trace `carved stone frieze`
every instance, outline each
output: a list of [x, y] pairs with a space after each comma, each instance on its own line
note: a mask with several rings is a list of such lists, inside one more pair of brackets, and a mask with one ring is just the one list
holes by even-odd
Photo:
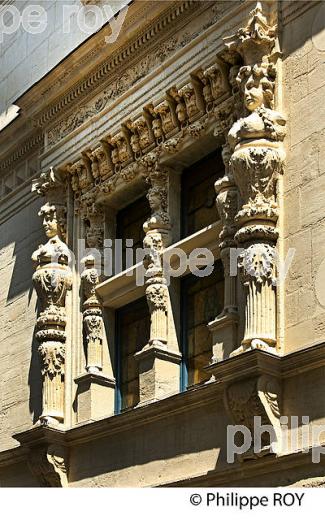
[[[163, 154], [171, 155], [179, 151], [185, 142], [200, 139], [206, 132], [208, 127], [215, 123], [215, 133], [219, 135], [227, 131], [233, 122], [232, 113], [233, 102], [226, 72], [229, 67], [218, 58], [215, 66], [211, 65], [195, 74], [191, 74], [190, 81], [181, 87], [172, 87], [166, 94], [165, 99], [146, 105], [140, 115], [133, 117], [120, 126], [120, 130], [113, 135], [105, 136], [95, 148], [86, 150], [82, 153], [82, 157], [72, 164], [65, 165], [75, 195], [76, 207], [77, 212], [83, 211], [84, 200], [89, 194], [94, 197], [94, 202], [101, 193], [107, 196], [114, 192], [121, 182], [126, 183], [132, 181], [139, 175], [143, 175], [143, 168], [147, 169], [154, 153], [156, 160]], [[204, 78], [209, 81], [210, 89], [214, 88], [212, 111], [207, 102], [204, 97]], [[217, 94], [217, 82], [221, 83]], [[209, 75], [204, 75], [207, 70]]]
[[[132, 86], [142, 79], [147, 74], [189, 43], [206, 29], [212, 25], [229, 9], [234, 6], [227, 2], [220, 2], [212, 17], [204, 4], [198, 5], [191, 0], [185, 0], [170, 8], [173, 14], [163, 13], [160, 21], [158, 20], [154, 30], [151, 23], [145, 35], [138, 37], [136, 43], [129, 43], [128, 51], [124, 50], [116, 53], [105, 63], [101, 67], [96, 69], [89, 79], [84, 80], [77, 85], [73, 95], [70, 93], [45, 110], [37, 119], [37, 125], [43, 125], [70, 105], [72, 101], [86, 95], [104, 80], [105, 86], [103, 91], [91, 99], [79, 104], [74, 110], [52, 126], [47, 135], [47, 146], [51, 147], [57, 143], [91, 118], [95, 116], [105, 109]], [[205, 11], [208, 16], [202, 17], [201, 25], [195, 24], [193, 28], [185, 28], [175, 35], [170, 32], [180, 15], [193, 17], [194, 12], [197, 15]], [[153, 46], [151, 53], [147, 47], [150, 41], [162, 32], [167, 32], [165, 39], [158, 45]], [[131, 66], [127, 66], [131, 56], [135, 53], [139, 54], [140, 46], [145, 51], [137, 62]], [[117, 66], [121, 71], [116, 71]], [[66, 78], [62, 77], [61, 82]]]

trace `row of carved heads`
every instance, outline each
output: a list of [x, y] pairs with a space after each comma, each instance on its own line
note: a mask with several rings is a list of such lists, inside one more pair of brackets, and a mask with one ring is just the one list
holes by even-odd
[[186, 127], [214, 109], [215, 105], [230, 94], [231, 88], [228, 77], [229, 66], [219, 58], [214, 64], [191, 75], [190, 81], [185, 85], [178, 87], [174, 86], [167, 91], [165, 99], [145, 106], [141, 115], [129, 120], [122, 124], [120, 131], [103, 139], [96, 148], [84, 151], [81, 158], [74, 163], [67, 166], [67, 170], [71, 178], [72, 187], [76, 194], [81, 194], [88, 190], [94, 185], [98, 184], [134, 161], [140, 159], [143, 155], [179, 132]]

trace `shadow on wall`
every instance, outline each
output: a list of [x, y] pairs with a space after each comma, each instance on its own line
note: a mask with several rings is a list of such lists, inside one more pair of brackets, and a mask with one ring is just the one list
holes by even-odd
[[[2, 342], [4, 351], [11, 353], [14, 359], [23, 360], [16, 370], [20, 372], [23, 387], [20, 395], [28, 394], [24, 388], [25, 384], [29, 386], [29, 411], [33, 416], [33, 422], [36, 422], [41, 412], [42, 398], [42, 382], [36, 342], [34, 335], [34, 328], [38, 312], [37, 305], [33, 306], [33, 287], [32, 278], [34, 269], [31, 257], [32, 253], [44, 240], [44, 236], [41, 222], [38, 216], [38, 212], [41, 205], [40, 201], [34, 201], [28, 206], [23, 208], [10, 219], [2, 223], [0, 227], [0, 273], [3, 280], [2, 286], [4, 290], [2, 294], [0, 314], [2, 318], [3, 334]], [[24, 423], [29, 420], [25, 418], [19, 418]], [[13, 337], [17, 337], [19, 341], [13, 341]]]

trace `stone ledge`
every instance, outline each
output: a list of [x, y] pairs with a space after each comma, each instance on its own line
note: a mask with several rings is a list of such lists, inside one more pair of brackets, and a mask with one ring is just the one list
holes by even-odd
[[292, 377], [296, 375], [325, 365], [325, 343], [318, 343], [294, 352], [281, 356], [262, 351], [257, 349], [251, 350], [220, 362], [213, 363], [205, 368], [207, 372], [212, 374], [218, 383], [227, 383], [253, 376], [265, 374], [272, 376], [283, 378]]
[[79, 376], [74, 379], [75, 383], [79, 385], [86, 384], [97, 384], [108, 387], [115, 388], [116, 383], [115, 379], [108, 376], [100, 372], [97, 373], [93, 372], [88, 372]]
[[311, 459], [311, 454], [301, 451], [290, 453], [274, 457], [268, 456], [250, 461], [246, 461], [244, 465], [239, 466], [234, 464], [230, 467], [221, 471], [215, 470], [185, 479], [161, 484], [157, 487], [209, 487], [213, 486], [218, 487], [236, 487], [259, 486], [255, 483], [249, 483], [253, 479], [258, 479], [263, 476], [278, 472], [282, 472], [284, 483], [279, 482], [279, 485], [294, 485], [296, 481], [293, 477], [290, 483], [289, 481], [288, 473], [290, 469], [296, 470], [300, 467], [303, 472], [305, 467], [314, 468], [316, 474], [324, 475], [325, 467], [324, 463], [316, 464], [312, 464]]
[[[91, 420], [77, 425], [69, 429], [44, 425], [34, 427], [26, 431], [15, 434], [12, 437], [26, 447], [35, 446], [46, 443], [53, 443], [70, 446], [86, 443], [95, 439], [114, 435], [118, 432], [131, 430], [134, 425], [138, 426], [159, 420], [172, 415], [178, 415], [189, 409], [194, 409], [202, 405], [206, 405], [223, 399], [223, 393], [225, 388], [229, 383], [250, 377], [265, 374], [281, 378], [290, 377], [325, 365], [325, 343], [310, 346], [282, 357], [260, 351], [250, 351], [233, 358], [206, 367], [217, 380], [193, 387], [185, 392], [170, 396], [165, 398], [122, 413], [118, 415], [112, 415], [95, 421]], [[254, 465], [259, 463], [249, 461], [244, 464]]]
[[168, 350], [167, 348], [163, 348], [155, 345], [150, 345], [152, 346], [146, 347], [139, 352], [134, 355], [135, 359], [139, 361], [149, 357], [155, 357], [155, 358], [179, 364], [181, 362], [182, 356], [180, 352]]

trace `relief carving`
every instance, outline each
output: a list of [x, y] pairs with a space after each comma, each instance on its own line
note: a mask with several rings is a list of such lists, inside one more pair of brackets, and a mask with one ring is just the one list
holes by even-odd
[[[251, 459], [255, 459], [271, 453], [276, 453], [280, 450], [281, 444], [281, 427], [280, 420], [281, 414], [280, 410], [281, 404], [281, 386], [278, 380], [271, 376], [264, 375], [233, 383], [226, 388], [224, 397], [226, 409], [233, 424], [246, 427], [250, 432], [252, 441], [251, 445], [246, 452], [237, 456], [240, 462]], [[258, 427], [257, 419], [260, 420], [260, 426], [265, 430], [259, 435], [255, 435]], [[242, 445], [242, 440], [238, 439], [238, 445]], [[238, 436], [243, 435], [238, 432]]]
[[243, 114], [232, 126], [228, 134], [228, 143], [231, 151], [230, 166], [234, 180], [239, 190], [242, 201], [242, 205], [235, 218], [238, 229], [235, 236], [236, 243], [245, 249], [238, 262], [246, 295], [246, 322], [244, 338], [241, 347], [233, 352], [233, 356], [251, 348], [259, 348], [272, 351], [276, 345], [276, 294], [274, 258], [278, 231], [276, 227], [279, 211], [277, 197], [277, 181], [283, 170], [285, 155], [282, 142], [285, 136], [285, 118], [278, 112], [274, 110], [274, 93], [276, 70], [272, 53], [275, 43], [275, 27], [269, 26], [259, 3], [250, 15], [250, 19], [246, 27], [240, 30], [232, 37], [226, 39], [226, 44], [230, 52], [236, 52], [244, 60], [244, 65], [240, 67], [236, 79], [243, 102], [244, 110]]
[[69, 250], [64, 241], [66, 224], [65, 219], [65, 207], [62, 203], [63, 197], [62, 186], [54, 179], [48, 184], [47, 180], [41, 177], [38, 181], [34, 182], [33, 189], [37, 186], [37, 182], [42, 184], [42, 188], [38, 185], [37, 189], [51, 200], [43, 206], [39, 213], [43, 220], [43, 225], [48, 241], [45, 245], [41, 245], [31, 256], [37, 268], [32, 278], [38, 295], [40, 306], [40, 312], [36, 326], [36, 338], [39, 343], [39, 351], [43, 381], [43, 406], [41, 422], [50, 423], [62, 422], [64, 418], [64, 373], [66, 338], [65, 330], [66, 324], [66, 299], [67, 291], [71, 289], [72, 283], [71, 271], [69, 265]]
[[28, 461], [28, 465], [32, 473], [38, 481], [41, 487], [68, 487], [67, 475], [68, 469], [68, 455], [67, 450], [64, 446], [56, 444], [49, 444], [51, 445], [32, 448], [29, 454]]
[[147, 196], [151, 210], [151, 215], [145, 223], [143, 227], [146, 234], [144, 240], [144, 247], [148, 251], [143, 261], [146, 272], [146, 296], [149, 308], [151, 319], [150, 336], [149, 345], [164, 347], [167, 343], [168, 326], [167, 317], [169, 296], [167, 283], [164, 277], [164, 269], [162, 259], [162, 251], [169, 243], [170, 238], [169, 233], [171, 226], [168, 210], [168, 172], [163, 169], [159, 166], [157, 154], [151, 153], [146, 156], [143, 160], [143, 166], [147, 174], [147, 180], [149, 187]]
[[95, 266], [95, 259], [91, 254], [83, 259], [85, 268], [81, 275], [81, 283], [83, 294], [83, 324], [86, 355], [86, 368], [87, 372], [94, 373], [98, 372], [102, 370], [102, 354], [103, 332], [103, 322], [101, 305], [96, 295], [96, 287], [99, 282], [99, 277], [98, 272]]

